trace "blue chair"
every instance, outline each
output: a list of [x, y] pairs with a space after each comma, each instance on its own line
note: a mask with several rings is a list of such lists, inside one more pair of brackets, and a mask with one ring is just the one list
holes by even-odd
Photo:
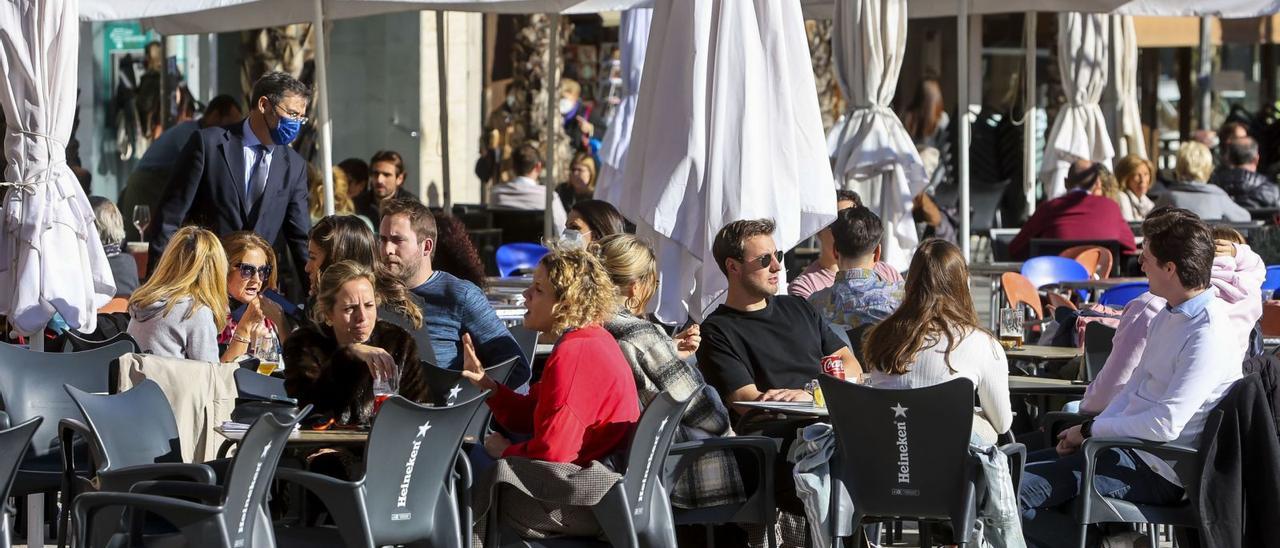
[[532, 271], [540, 259], [550, 251], [540, 244], [523, 242], [517, 242], [501, 245], [496, 252], [496, 262], [500, 276], [507, 277], [519, 270]]
[[1099, 300], [1099, 304], [1106, 306], [1119, 308], [1124, 306], [1129, 302], [1150, 290], [1148, 282], [1131, 282], [1129, 283], [1120, 284], [1105, 290]]
[[[1055, 284], [1065, 281], [1086, 281], [1091, 279], [1091, 273], [1081, 264], [1073, 259], [1057, 256], [1040, 256], [1031, 258], [1023, 263], [1021, 274], [1030, 280], [1037, 289], [1047, 285]], [[1087, 292], [1079, 289], [1078, 293], [1083, 301], [1087, 297]]]
[[1280, 265], [1275, 265], [1271, 266], [1267, 266], [1266, 276], [1261, 287], [1262, 289], [1274, 291], [1280, 289]]

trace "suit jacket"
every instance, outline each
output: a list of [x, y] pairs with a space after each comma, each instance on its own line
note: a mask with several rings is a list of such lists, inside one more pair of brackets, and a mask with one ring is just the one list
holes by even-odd
[[252, 230], [273, 244], [283, 235], [297, 265], [305, 264], [307, 257], [307, 239], [311, 224], [308, 207], [307, 163], [297, 152], [287, 146], [273, 145], [272, 159], [264, 191], [250, 211], [245, 206], [245, 160], [243, 150], [244, 122], [240, 121], [228, 126], [205, 128], [193, 134], [179, 156], [163, 194], [157, 213], [150, 227], [150, 264], [154, 266], [174, 233], [182, 226], [192, 224], [211, 230], [220, 236], [243, 230]]
[[1118, 203], [1108, 198], [1077, 191], [1073, 191], [1041, 204], [1009, 245], [1009, 253], [1014, 260], [1024, 260], [1028, 257], [1030, 240], [1036, 238], [1071, 240], [1117, 240], [1125, 253], [1136, 253], [1134, 234], [1123, 217]]

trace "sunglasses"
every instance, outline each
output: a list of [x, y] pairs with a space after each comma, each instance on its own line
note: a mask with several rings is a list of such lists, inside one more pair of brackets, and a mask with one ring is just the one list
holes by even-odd
[[758, 264], [760, 268], [769, 268], [775, 259], [780, 264], [782, 263], [784, 255], [784, 251], [776, 251], [773, 253], [767, 253], [753, 259], [748, 260], [746, 259], [741, 259], [746, 263], [754, 263]]
[[238, 263], [232, 266], [236, 268], [241, 276], [246, 279], [250, 279], [256, 274], [260, 275], [260, 279], [264, 281], [268, 279], [273, 271], [273, 267], [270, 265], [257, 266], [245, 263]]

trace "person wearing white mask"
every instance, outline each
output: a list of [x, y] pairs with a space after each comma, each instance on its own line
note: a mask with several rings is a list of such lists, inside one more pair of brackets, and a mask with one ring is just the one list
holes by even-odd
[[581, 85], [573, 79], [563, 78], [560, 84], [560, 99], [558, 105], [558, 111], [563, 117], [564, 130], [570, 141], [571, 147], [577, 152], [594, 153], [593, 147], [591, 141], [601, 141], [607, 129], [607, 124], [593, 104], [581, 101]]
[[[512, 166], [517, 176], [510, 181], [492, 186], [489, 204], [494, 208], [525, 210], [545, 210], [547, 189], [537, 181], [541, 175], [543, 167], [539, 151], [534, 146], [527, 144], [517, 149], [512, 157]], [[567, 219], [567, 215], [558, 195], [552, 193], [551, 213], [555, 235], [558, 236]]]

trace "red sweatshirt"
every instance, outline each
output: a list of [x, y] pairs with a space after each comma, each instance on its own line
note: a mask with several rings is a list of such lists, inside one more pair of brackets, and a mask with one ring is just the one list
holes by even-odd
[[639, 419], [640, 409], [633, 374], [616, 341], [602, 326], [591, 326], [564, 333], [550, 355], [540, 381], [532, 385], [527, 396], [500, 385], [487, 402], [497, 421], [512, 432], [532, 433], [532, 440], [510, 446], [501, 456], [519, 456], [554, 462], [570, 462], [584, 466], [623, 448]]
[[1082, 191], [1075, 190], [1040, 205], [1008, 246], [1010, 255], [1014, 260], [1024, 260], [1028, 258], [1030, 242], [1033, 238], [1072, 240], [1115, 240], [1119, 242], [1123, 253], [1128, 254], [1136, 253], [1135, 239], [1132, 230], [1124, 219], [1116, 202], [1103, 196], [1095, 196]]

